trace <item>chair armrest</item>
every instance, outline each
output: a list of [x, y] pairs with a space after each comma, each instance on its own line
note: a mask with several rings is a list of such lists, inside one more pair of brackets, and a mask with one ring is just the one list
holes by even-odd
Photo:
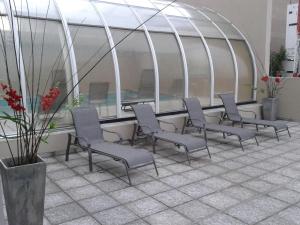
[[107, 130], [103, 129], [102, 130], [107, 133], [113, 134], [118, 137], [119, 141], [116, 142], [118, 143], [122, 143], [123, 142], [123, 138], [122, 137], [119, 133]]
[[159, 123], [162, 123], [173, 126], [173, 127], [176, 133], [178, 130], [178, 129], [174, 123], [164, 121], [160, 120], [159, 119]]
[[85, 147], [90, 148], [91, 144], [89, 142], [87, 138], [74, 135], [70, 133], [68, 135], [76, 139], [82, 140], [84, 142], [86, 142], [84, 143], [88, 146], [82, 146]]
[[205, 114], [206, 117], [214, 118], [218, 118], [216, 119], [220, 120], [223, 119], [219, 116], [217, 116], [209, 115]]
[[256, 112], [247, 110], [241, 110], [239, 109], [240, 112], [252, 113], [253, 114], [255, 119], [257, 118], [257, 116]]

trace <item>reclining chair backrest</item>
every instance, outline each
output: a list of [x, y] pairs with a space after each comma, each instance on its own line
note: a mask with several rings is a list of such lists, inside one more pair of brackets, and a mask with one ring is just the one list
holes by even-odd
[[200, 102], [197, 98], [187, 98], [183, 100], [188, 111], [189, 117], [191, 121], [194, 126], [199, 126], [203, 127], [203, 126], [206, 122], [205, 116], [202, 109]]
[[224, 105], [226, 112], [227, 115], [229, 120], [236, 121], [240, 121], [242, 118], [239, 112], [236, 104], [234, 99], [234, 95], [232, 93], [229, 93], [225, 94], [219, 94], [219, 96], [221, 99]]
[[143, 132], [143, 133], [148, 134], [156, 132], [161, 131], [161, 129], [158, 121], [156, 118], [152, 108], [149, 104], [140, 104], [132, 106], [138, 122], [138, 124], [141, 128]]
[[[85, 138], [89, 143], [89, 144], [100, 143], [104, 141], [103, 135], [103, 131], [100, 126], [98, 114], [96, 108], [92, 107], [79, 107], [72, 110], [72, 112], [73, 120], [77, 136]], [[84, 140], [79, 138], [78, 140], [80, 145], [85, 146], [86, 146], [86, 144]]]

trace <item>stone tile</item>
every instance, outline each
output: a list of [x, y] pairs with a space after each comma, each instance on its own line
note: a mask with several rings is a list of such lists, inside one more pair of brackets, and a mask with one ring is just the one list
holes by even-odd
[[289, 222], [285, 220], [284, 219], [279, 217], [280, 216], [275, 215], [275, 216], [270, 217], [265, 220], [262, 220], [264, 221], [258, 223], [257, 225], [295, 225], [295, 223]]
[[259, 222], [269, 216], [269, 213], [266, 212], [259, 209], [248, 204], [242, 204], [235, 206], [227, 211], [228, 214], [238, 219], [247, 224], [254, 224], [258, 222]]
[[101, 190], [108, 193], [111, 192], [115, 191], [128, 187], [129, 185], [125, 182], [117, 178], [116, 179], [104, 181], [95, 184], [101, 189]]
[[[159, 171], [159, 178], [161, 178], [173, 175], [173, 172], [170, 171], [164, 168], [160, 168], [158, 169]], [[157, 178], [157, 177], [156, 173], [152, 170], [149, 170], [145, 171], [145, 173], [155, 178]]]
[[85, 216], [87, 217], [84, 217], [77, 219], [61, 224], [59, 225], [100, 225], [95, 219], [89, 216]]
[[55, 163], [53, 164], [48, 164], [47, 167], [47, 173], [55, 171], [62, 170], [67, 168], [67, 166], [61, 163]]
[[220, 210], [224, 210], [235, 205], [239, 203], [239, 201], [222, 193], [218, 192], [216, 193], [214, 193], [201, 198], [200, 197], [200, 201], [201, 201], [211, 206]]
[[146, 195], [142, 192], [136, 188], [134, 187], [130, 187], [110, 193], [110, 195], [121, 203], [126, 203], [135, 201], [146, 197]]
[[206, 166], [202, 168], [200, 168], [204, 171], [208, 172], [210, 174], [217, 175], [222, 174], [227, 172], [225, 171], [229, 170], [227, 169], [226, 168], [215, 165], [209, 165], [207, 166]]
[[276, 171], [277, 173], [293, 178], [300, 178], [300, 170], [299, 170], [292, 168], [286, 167], [281, 169], [280, 169]]
[[289, 205], [279, 200], [265, 196], [261, 196], [263, 197], [259, 197], [248, 202], [248, 204], [252, 205], [252, 206], [264, 211], [268, 212], [270, 215], [278, 212], [284, 208], [288, 206]]
[[195, 200], [176, 207], [174, 209], [178, 212], [182, 214], [186, 217], [194, 221], [198, 221], [203, 218], [208, 216], [216, 212], [216, 210], [196, 200]]
[[242, 168], [237, 171], [240, 172], [252, 177], [257, 177], [262, 175], [266, 173], [267, 173], [267, 171], [262, 169], [259, 169], [251, 166], [247, 166], [247, 167]]
[[77, 166], [81, 166], [85, 165], [88, 166], [88, 160], [84, 158], [77, 158], [79, 159], [74, 159], [67, 162], [65, 160], [64, 164], [68, 166], [70, 168], [76, 167]]
[[225, 214], [219, 214], [221, 213], [214, 215], [202, 221], [201, 225], [246, 225], [246, 224], [230, 216]]
[[240, 168], [244, 166], [244, 164], [237, 162], [236, 162], [232, 160], [226, 160], [226, 161], [218, 163], [218, 165], [219, 165], [226, 168], [231, 169], [231, 170]]
[[195, 199], [197, 199], [204, 196], [212, 193], [215, 192], [215, 189], [210, 188], [206, 186], [199, 182], [197, 183], [195, 183], [184, 186], [178, 189], [182, 192], [190, 196]]
[[259, 162], [251, 165], [254, 167], [262, 169], [269, 171], [272, 171], [280, 168], [282, 166], [277, 164], [267, 162], [265, 161], [261, 161], [263, 162]]
[[73, 188], [84, 186], [89, 184], [86, 180], [79, 176], [74, 176], [76, 177], [73, 177], [57, 181], [56, 182], [60, 188], [64, 189], [62, 190], [67, 190]]
[[295, 223], [293, 224], [298, 225], [300, 224], [300, 208], [296, 207], [291, 207], [279, 213], [278, 216], [281, 217], [287, 221], [291, 223]]
[[96, 214], [94, 216], [100, 223], [102, 225], [122, 225], [133, 221], [139, 218], [131, 212], [129, 210], [122, 206], [120, 206], [115, 208], [114, 208], [103, 211]]
[[262, 180], [256, 179], [258, 180], [252, 180], [244, 183], [241, 185], [245, 187], [262, 193], [270, 191], [271, 189], [275, 187], [275, 186]]
[[48, 177], [53, 180], [58, 180], [68, 178], [74, 176], [75, 176], [75, 174], [72, 170], [68, 169], [63, 169], [65, 170], [61, 170], [48, 173], [47, 174]]
[[112, 198], [106, 195], [102, 195], [94, 197], [87, 199], [86, 199], [79, 201], [79, 204], [86, 210], [91, 213], [93, 213], [105, 210], [106, 209], [115, 207], [119, 205], [119, 203]]
[[209, 178], [210, 177], [212, 176], [209, 173], [201, 171], [200, 169], [195, 169], [197, 170], [194, 170], [182, 173], [181, 175], [185, 177], [194, 182]]
[[292, 204], [294, 204], [300, 201], [300, 193], [292, 190], [286, 189], [279, 189], [275, 191], [274, 191], [268, 194], [271, 196], [285, 202]]
[[258, 159], [252, 157], [246, 156], [243, 156], [233, 159], [234, 161], [242, 163], [246, 165], [252, 164], [258, 161]]
[[222, 191], [224, 193], [232, 197], [242, 201], [242, 200], [246, 200], [251, 198], [257, 194], [257, 193], [244, 187], [240, 186], [234, 186], [232, 187], [231, 187]]
[[180, 175], [171, 175], [173, 176], [166, 177], [161, 179], [161, 181], [169, 185], [170, 186], [178, 188], [178, 187], [183, 186], [187, 184], [192, 183], [193, 181]]
[[271, 174], [267, 174], [260, 177], [260, 179], [261, 179], [270, 183], [279, 185], [287, 183], [291, 181], [292, 179], [288, 177], [278, 174], [274, 173], [269, 173]]
[[86, 186], [85, 186], [68, 190], [68, 194], [75, 200], [77, 201], [80, 200], [87, 198], [90, 198], [99, 195], [103, 193], [100, 189], [92, 185], [88, 185]]
[[176, 212], [172, 210], [167, 210], [150, 216], [145, 218], [145, 219], [149, 224], [154, 225], [190, 225], [191, 223], [191, 221], [182, 216]]
[[201, 181], [201, 183], [216, 190], [220, 190], [228, 187], [232, 185], [232, 183], [224, 179], [216, 177], [214, 177]]
[[101, 172], [103, 173], [97, 172], [93, 173], [90, 173], [83, 176], [83, 177], [91, 183], [96, 183], [107, 180], [113, 179], [116, 178], [112, 175], [106, 172]]
[[50, 181], [48, 181], [47, 183], [46, 181], [45, 193], [48, 194], [59, 192], [62, 190], [57, 186], [57, 185]]
[[141, 219], [125, 224], [128, 225], [148, 225], [148, 223], [147, 223]]
[[180, 173], [188, 171], [193, 169], [192, 167], [182, 164], [176, 164], [178, 163], [170, 165], [169, 165], [164, 168], [166, 169], [173, 172], [174, 173]]
[[171, 190], [166, 192], [160, 193], [158, 194], [153, 196], [155, 199], [161, 202], [170, 207], [174, 207], [178, 205], [182, 204], [191, 200], [192, 200], [192, 198], [185, 194], [176, 190]]
[[53, 208], [46, 210], [45, 211], [45, 215], [50, 222], [51, 223], [56, 225], [62, 223], [72, 220], [82, 217], [86, 215], [86, 212], [80, 207], [76, 204], [74, 203], [70, 203], [72, 204], [63, 205]]
[[172, 188], [169, 186], [159, 181], [153, 181], [149, 182], [146, 183], [142, 184], [141, 184], [135, 187], [142, 191], [149, 195], [152, 195], [169, 190]]
[[250, 179], [251, 179], [251, 177], [247, 175], [237, 172], [233, 171], [230, 172], [222, 175], [223, 178], [229, 181], [236, 183], [241, 183]]
[[156, 200], [152, 198], [143, 198], [145, 199], [141, 199], [135, 202], [130, 203], [126, 206], [130, 209], [137, 215], [140, 217], [144, 217], [149, 216], [156, 213], [167, 209], [167, 207], [161, 203]]
[[58, 192], [58, 193], [49, 194], [45, 196], [45, 206], [44, 204], [45, 209], [56, 207], [60, 205], [61, 205], [72, 202], [72, 199], [66, 195], [66, 194], [62, 192]]

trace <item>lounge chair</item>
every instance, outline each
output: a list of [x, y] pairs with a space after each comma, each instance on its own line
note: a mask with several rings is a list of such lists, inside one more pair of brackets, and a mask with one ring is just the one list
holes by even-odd
[[[157, 120], [151, 106], [148, 104], [141, 104], [132, 106], [134, 112], [136, 116], [138, 123], [135, 127], [132, 139], [132, 144], [134, 144], [135, 137], [136, 133], [140, 130], [143, 134], [152, 138], [153, 146], [153, 152], [156, 153], [155, 147], [158, 140], [159, 140], [175, 144], [175, 146], [180, 147], [180, 146], [184, 147], [189, 164], [191, 163], [190, 159], [189, 154], [206, 149], [210, 158], [211, 157], [207, 143], [205, 139], [194, 137], [190, 135], [184, 135], [176, 133], [165, 131], [160, 128], [159, 122], [170, 124], [166, 122], [160, 121]], [[206, 132], [204, 127], [205, 134]]]
[[257, 131], [259, 130], [259, 126], [269, 127], [273, 127], [274, 128], [277, 139], [279, 142], [279, 137], [278, 133], [286, 131], [291, 138], [291, 135], [288, 127], [286, 123], [281, 121], [273, 121], [256, 119], [256, 115], [254, 112], [255, 118], [245, 118], [241, 116], [238, 109], [234, 99], [234, 95], [232, 93], [228, 93], [226, 94], [218, 94], [221, 99], [224, 105], [225, 109], [225, 113], [223, 116], [222, 120], [226, 118], [233, 122], [233, 127], [236, 123], [241, 125], [243, 128], [244, 124], [252, 124], [256, 126]]
[[201, 130], [205, 127], [207, 131], [217, 132], [222, 133], [224, 138], [228, 135], [233, 135], [238, 137], [242, 149], [244, 152], [243, 142], [248, 140], [251, 139], [255, 139], [257, 146], [258, 142], [256, 136], [256, 132], [249, 130], [241, 128], [226, 126], [217, 124], [209, 123], [207, 122], [200, 103], [198, 99], [196, 98], [185, 98], [184, 101], [186, 107], [189, 115], [189, 117], [183, 128], [183, 133], [186, 126], [192, 126], [196, 128], [201, 132]]
[[[117, 135], [122, 142], [122, 139], [118, 133], [107, 131], [101, 128], [99, 122], [98, 114], [96, 108], [92, 107], [79, 107], [72, 110], [72, 114], [76, 132], [76, 135], [69, 134], [68, 142], [68, 146], [66, 152], [66, 161], [68, 161], [69, 157], [70, 146], [75, 144], [75, 145], [88, 152], [89, 160], [89, 168], [91, 172], [93, 170], [92, 161], [92, 154], [94, 153], [110, 157], [111, 158], [124, 164], [129, 183], [131, 186], [131, 180], [129, 174], [129, 169], [133, 169], [141, 167], [148, 165], [153, 164], [158, 176], [158, 173], [154, 159], [152, 154], [146, 150], [142, 149], [135, 149], [131, 147], [126, 146], [114, 143], [110, 143], [105, 141], [103, 136], [103, 132], [108, 132]], [[74, 143], [72, 141], [74, 138]]]

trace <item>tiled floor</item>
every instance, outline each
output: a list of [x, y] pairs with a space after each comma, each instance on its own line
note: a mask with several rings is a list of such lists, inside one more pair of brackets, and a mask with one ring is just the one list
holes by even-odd
[[[234, 137], [229, 137], [225, 140], [218, 134], [209, 133], [209, 143], [212, 156], [212, 161], [208, 157], [205, 151], [194, 155], [191, 166], [189, 166], [183, 153], [176, 151], [175, 147], [160, 143], [155, 157], [161, 174], [157, 177], [153, 168], [149, 166], [136, 170], [131, 171], [131, 177], [134, 185], [130, 187], [125, 181], [124, 171], [120, 164], [101, 156], [94, 155], [94, 173], [89, 173], [86, 153], [81, 152], [72, 154], [69, 162], [64, 162], [64, 155], [49, 156], [45, 158], [48, 164], [45, 210], [45, 225], [119, 225], [123, 224], [140, 225], [146, 224], [167, 225], [183, 225], [187, 224], [210, 225], [241, 225], [246, 224], [269, 225], [293, 225], [300, 224], [300, 124], [290, 123], [292, 138], [283, 135], [280, 142], [273, 138], [272, 130], [267, 129], [259, 133], [260, 146], [258, 148], [252, 141], [248, 142], [244, 153], [239, 147]], [[149, 144], [145, 148], [150, 149]]]

